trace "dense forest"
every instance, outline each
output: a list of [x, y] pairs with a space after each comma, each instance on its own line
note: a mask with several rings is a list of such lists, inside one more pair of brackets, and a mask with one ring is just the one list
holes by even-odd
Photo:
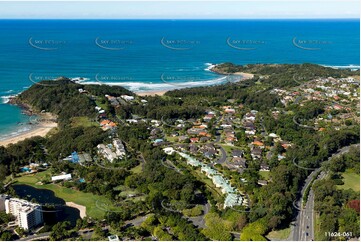
[[103, 85], [82, 85], [74, 82], [67, 78], [61, 78], [53, 81], [43, 81], [31, 86], [29, 89], [21, 93], [17, 98], [16, 102], [21, 104], [23, 103], [28, 105], [37, 112], [45, 111], [50, 112], [58, 116], [59, 125], [62, 127], [69, 124], [69, 119], [73, 117], [86, 116], [95, 119], [97, 114], [95, 108], [95, 100], [86, 95], [83, 95], [77, 90], [82, 89], [86, 89], [93, 95], [103, 97], [105, 94], [118, 96], [123, 95], [132, 95], [133, 93], [124, 88], [116, 86], [114, 87]]

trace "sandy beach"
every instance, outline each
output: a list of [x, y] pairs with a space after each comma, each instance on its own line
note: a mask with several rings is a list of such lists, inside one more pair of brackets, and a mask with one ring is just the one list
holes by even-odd
[[86, 217], [86, 207], [75, 203], [73, 202], [66, 202], [66, 204], [67, 206], [75, 208], [79, 210], [80, 212], [80, 216], [83, 220], [84, 217]]
[[5, 146], [5, 147], [12, 143], [14, 144], [18, 142], [32, 137], [37, 136], [45, 137], [48, 132], [52, 129], [57, 127], [57, 123], [53, 121], [50, 120], [54, 118], [53, 114], [47, 113], [43, 113], [45, 114], [40, 114], [39, 117], [42, 121], [37, 124], [34, 124], [34, 126], [31, 130], [21, 133], [17, 134], [19, 135], [9, 137], [2, 140], [0, 140], [0, 146]]
[[236, 75], [240, 75], [242, 76], [242, 80], [251, 79], [254, 77], [254, 74], [241, 72], [236, 72], [232, 74]]
[[169, 90], [160, 90], [158, 91], [153, 91], [141, 92], [137, 92], [135, 93], [139, 96], [153, 96], [157, 95], [161, 96]]
[[16, 136], [10, 137], [6, 139], [2, 140], [0, 140], [0, 146], [7, 146], [12, 143], [16, 143], [23, 140], [36, 136], [38, 136], [45, 137], [48, 132], [53, 128], [57, 127], [57, 124], [55, 123], [47, 123], [46, 126], [42, 126], [36, 127], [33, 129], [27, 132], [22, 133]]

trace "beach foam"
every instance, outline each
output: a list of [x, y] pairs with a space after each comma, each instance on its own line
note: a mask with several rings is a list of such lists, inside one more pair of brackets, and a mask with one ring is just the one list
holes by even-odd
[[175, 82], [154, 83], [148, 82], [150, 83], [141, 82], [98, 82], [90, 81], [81, 83], [84, 84], [99, 84], [97, 85], [103, 84], [113, 86], [121, 86], [128, 89], [133, 92], [150, 91], [165, 90], [169, 90], [181, 88], [193, 87], [206, 86], [215, 85], [224, 83], [227, 78], [226, 76], [220, 78], [208, 80], [201, 81], [197, 81]]
[[203, 70], [207, 71], [211, 71], [212, 68], [216, 66], [215, 65], [211, 63], [206, 63], [204, 64], [208, 67]]
[[338, 65], [323, 65], [321, 66], [328, 67], [336, 69], [360, 69], [360, 65], [355, 65], [351, 64], [349, 65], [342, 66]]
[[16, 130], [9, 133], [3, 134], [0, 135], [0, 140], [5, 140], [11, 138], [16, 137], [31, 130], [32, 130], [32, 128], [28, 126], [21, 126], [21, 128], [16, 129]]
[[4, 104], [8, 103], [10, 99], [11, 98], [16, 96], [14, 95], [8, 95], [4, 96], [0, 96], [1, 100], [1, 103]]

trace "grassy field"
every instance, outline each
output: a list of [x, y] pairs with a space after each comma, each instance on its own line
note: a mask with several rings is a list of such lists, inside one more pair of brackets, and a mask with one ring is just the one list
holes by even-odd
[[223, 145], [222, 143], [221, 147], [222, 146], [225, 151], [226, 151], [227, 155], [230, 155], [232, 151], [233, 150], [239, 148], [239, 147], [232, 146], [228, 145]]
[[17, 184], [22, 184], [31, 186], [40, 189], [46, 189], [50, 190], [54, 192], [56, 196], [68, 202], [73, 202], [77, 204], [82, 205], [86, 207], [86, 212], [87, 216], [100, 219], [104, 217], [105, 211], [98, 208], [96, 204], [97, 202], [103, 204], [110, 204], [110, 202], [107, 198], [89, 193], [86, 193], [69, 188], [63, 187], [59, 185], [55, 184], [49, 184], [41, 185], [37, 183], [43, 179], [47, 174], [50, 175], [50, 171], [41, 172], [33, 175], [26, 175], [16, 178]]
[[290, 235], [291, 229], [292, 228], [288, 228], [280, 230], [272, 231], [265, 236], [267, 238], [271, 240], [287, 240], [288, 236]]
[[226, 152], [227, 154], [227, 156], [232, 156], [232, 151], [235, 150], [245, 150], [245, 147], [235, 146], [223, 144], [221, 144], [221, 145]]
[[88, 117], [75, 117], [71, 118], [71, 123], [72, 127], [81, 127], [79, 126], [86, 127], [90, 127], [92, 126], [99, 127], [99, 123], [91, 121], [90, 121]]
[[178, 137], [174, 137], [167, 135], [165, 137], [166, 140], [172, 142], [176, 142], [178, 139]]
[[346, 170], [343, 174], [342, 172], [343, 179], [342, 179], [344, 183], [343, 185], [336, 186], [340, 189], [343, 189], [348, 190], [346, 189], [351, 189], [357, 192], [361, 191], [360, 190], [360, 182], [359, 184], [360, 178], [360, 174], [358, 174], [350, 170]]
[[131, 169], [130, 171], [136, 174], [138, 174], [142, 172], [142, 165], [144, 164], [139, 164], [139, 165]]
[[105, 103], [103, 104], [99, 101], [101, 100], [96, 100], [95, 103], [96, 101], [96, 105], [100, 107], [104, 110], [108, 111], [108, 108], [106, 104]]
[[270, 172], [268, 171], [259, 171], [259, 173], [262, 178], [262, 179], [267, 180], [269, 180], [270, 176]]

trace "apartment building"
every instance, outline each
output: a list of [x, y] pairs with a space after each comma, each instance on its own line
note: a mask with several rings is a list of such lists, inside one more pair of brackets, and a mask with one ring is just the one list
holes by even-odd
[[43, 223], [43, 219], [42, 208], [40, 204], [32, 203], [26, 200], [16, 198], [12, 198], [6, 195], [0, 195], [0, 212], [5, 210], [7, 214], [12, 214], [16, 219], [17, 225], [25, 230], [28, 230], [38, 225]]

